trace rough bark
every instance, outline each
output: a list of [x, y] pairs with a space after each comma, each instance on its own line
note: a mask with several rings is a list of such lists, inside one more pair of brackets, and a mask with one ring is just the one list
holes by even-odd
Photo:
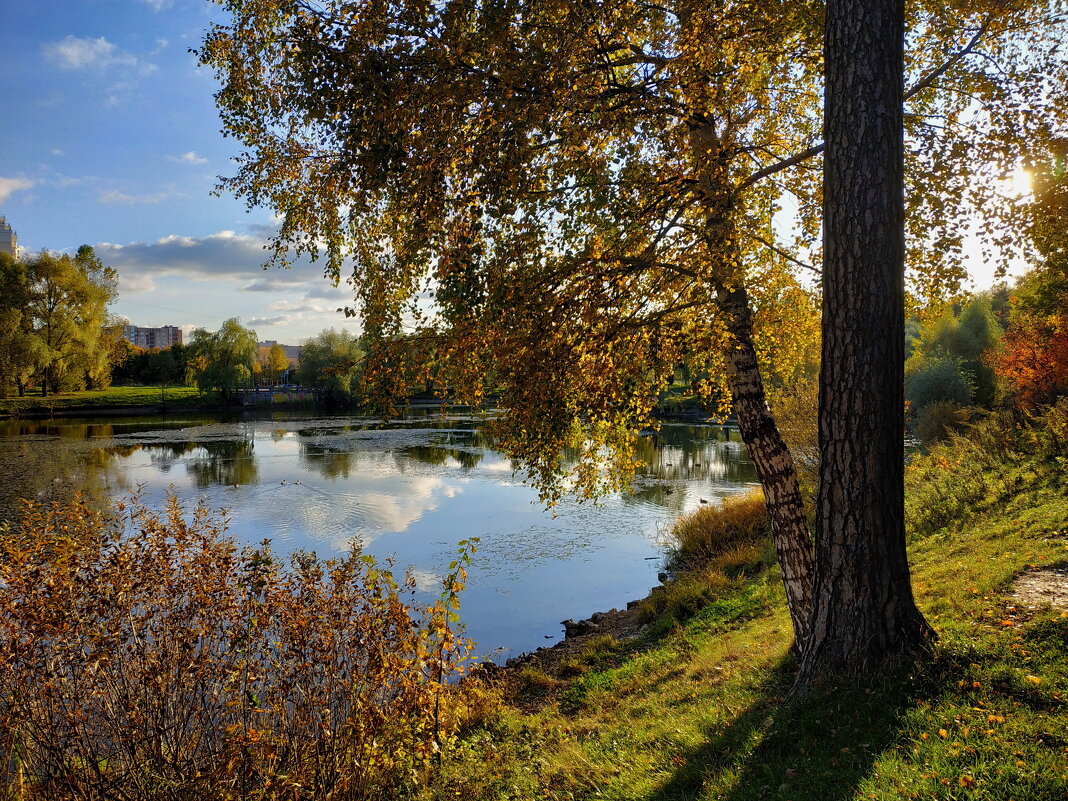
[[727, 278], [738, 271], [739, 260], [734, 248], [736, 243], [734, 194], [729, 167], [733, 148], [726, 134], [722, 134], [704, 118], [694, 118], [690, 130], [690, 144], [700, 194], [706, 214], [703, 232], [710, 251], [723, 257], [711, 281], [719, 312], [723, 315], [729, 335], [726, 356], [727, 379], [741, 435], [762, 486], [798, 650], [804, 651], [813, 611], [813, 561], [812, 542], [793, 458], [779, 431], [768, 406], [753, 340], [753, 321], [747, 293], [743, 285], [729, 285]]
[[726, 321], [731, 340], [727, 354], [727, 376], [739, 428], [763, 489], [777, 555], [795, 635], [795, 646], [800, 651], [804, 650], [813, 612], [813, 556], [811, 539], [793, 458], [768, 407], [752, 336], [752, 317], [745, 288], [719, 285], [717, 289], [718, 306]]
[[828, 0], [825, 41], [824, 295], [819, 431], [821, 457], [815, 544], [816, 578], [813, 627], [798, 678], [799, 688], [829, 672], [855, 673], [873, 669], [890, 656], [907, 652], [926, 641], [933, 633], [914, 604], [906, 555], [904, 528], [903, 310], [904, 288], [903, 129], [902, 125], [904, 0]]

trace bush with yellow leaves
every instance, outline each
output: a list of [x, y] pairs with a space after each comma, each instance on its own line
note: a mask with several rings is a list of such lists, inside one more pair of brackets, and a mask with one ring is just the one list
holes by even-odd
[[454, 607], [469, 553], [462, 552], [440, 601], [430, 606], [416, 606], [412, 578], [400, 579], [355, 548], [344, 558], [324, 560], [298, 553], [287, 567], [264, 546], [241, 549], [226, 534], [225, 520], [199, 507], [188, 519], [174, 498], [158, 513], [136, 498], [103, 512], [82, 501], [47, 507], [29, 505], [20, 524], [0, 529], [0, 797], [21, 799], [364, 799], [390, 797], [403, 785], [417, 780], [446, 736], [449, 695], [458, 691], [447, 680], [461, 670], [469, 645], [456, 634]]

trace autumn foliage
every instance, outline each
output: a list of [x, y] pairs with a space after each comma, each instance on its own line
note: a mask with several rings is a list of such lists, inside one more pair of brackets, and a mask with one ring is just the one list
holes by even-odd
[[450, 687], [468, 648], [451, 626], [466, 557], [455, 563], [442, 600], [426, 608], [405, 601], [415, 587], [355, 550], [344, 558], [324, 561], [303, 553], [284, 566], [267, 548], [239, 550], [225, 532], [225, 521], [201, 508], [188, 518], [173, 498], [162, 512], [153, 512], [137, 500], [102, 513], [83, 501], [49, 507], [30, 505], [21, 524], [0, 531], [0, 797], [22, 799], [360, 799], [392, 797], [401, 785], [418, 777], [447, 734]]
[[1005, 385], [1009, 395], [1018, 408], [1030, 410], [1040, 405], [1052, 403], [1058, 395], [1068, 391], [1068, 315], [1062, 313], [1046, 317], [1034, 315], [1026, 315], [1013, 322], [1004, 334], [1001, 349], [991, 355], [996, 374]]

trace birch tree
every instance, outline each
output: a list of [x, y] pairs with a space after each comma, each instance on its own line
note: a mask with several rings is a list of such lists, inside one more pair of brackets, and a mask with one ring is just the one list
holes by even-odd
[[[285, 265], [295, 252], [323, 257], [326, 277], [350, 282], [371, 350], [367, 379], [374, 383], [376, 363], [396, 369], [403, 355], [375, 356], [402, 343], [434, 348], [438, 388], [470, 403], [482, 400], [487, 373], [503, 388], [499, 443], [526, 467], [550, 504], [566, 489], [589, 496], [629, 480], [636, 431], [648, 423], [656, 395], [681, 363], [705, 376], [705, 395], [733, 409], [763, 485], [797, 639], [805, 644], [813, 610], [813, 551], [793, 461], [767, 407], [765, 372], [805, 329], [796, 320], [801, 276], [820, 267], [824, 5], [814, 0], [695, 2], [512, 0], [382, 3], [375, 0], [219, 0], [228, 17], [209, 31], [199, 56], [222, 81], [217, 99], [225, 129], [242, 147], [237, 173], [220, 186], [281, 215], [273, 263]], [[989, 215], [993, 244], [1012, 244], [1013, 234], [995, 222], [1018, 211], [989, 201], [1028, 143], [1046, 136], [1059, 119], [1047, 76], [1064, 76], [1063, 55], [1049, 43], [1053, 5], [926, 3], [910, 8], [907, 77], [912, 108], [903, 121], [910, 143], [909, 255], [920, 268], [911, 283], [918, 294], [943, 292], [961, 279], [959, 222], [979, 203]], [[789, 234], [774, 220], [784, 202], [797, 209]], [[583, 456], [566, 476], [560, 455], [567, 445]]]

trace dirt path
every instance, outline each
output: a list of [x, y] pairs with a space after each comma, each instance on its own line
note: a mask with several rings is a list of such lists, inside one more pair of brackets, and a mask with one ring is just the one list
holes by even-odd
[[1013, 585], [1013, 597], [1029, 607], [1035, 608], [1048, 604], [1052, 607], [1068, 611], [1068, 565], [1060, 564], [1027, 571], [1018, 577]]

